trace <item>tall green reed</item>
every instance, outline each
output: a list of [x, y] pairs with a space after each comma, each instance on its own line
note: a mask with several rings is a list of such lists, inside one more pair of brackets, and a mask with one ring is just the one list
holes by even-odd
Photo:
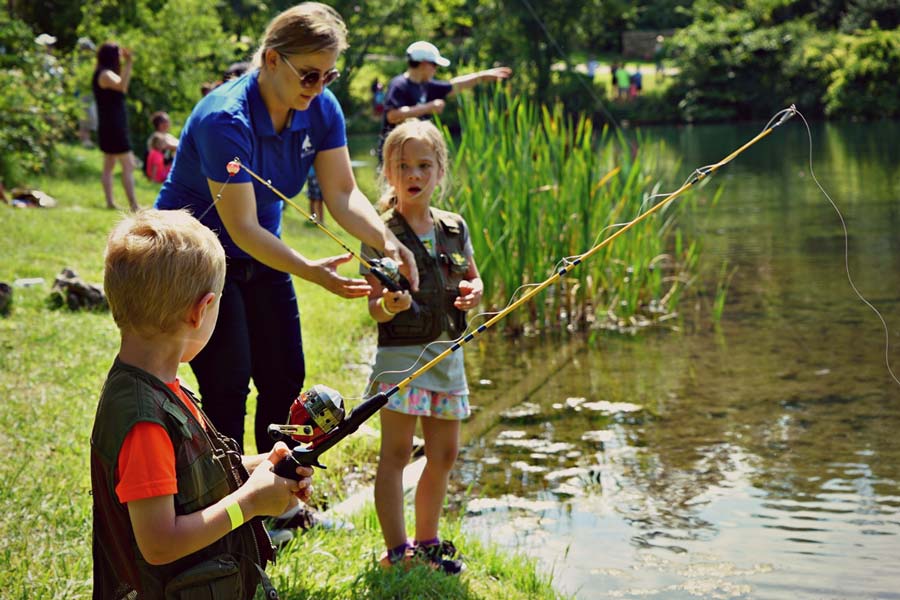
[[[656, 148], [603, 127], [598, 131], [589, 117], [567, 115], [560, 105], [540, 106], [500, 88], [492, 94], [480, 95], [476, 102], [462, 97], [458, 110], [461, 134], [455, 139], [448, 135], [452, 164], [446, 203], [450, 209], [461, 213], [469, 223], [475, 255], [485, 283], [485, 304], [490, 311], [503, 308], [524, 284], [544, 281], [567, 259], [583, 253], [660, 200], [650, 197], [660, 189], [663, 176]], [[594, 325], [624, 329], [650, 324], [675, 311], [685, 285], [697, 264], [698, 250], [695, 242], [685, 243], [675, 225], [682, 205], [676, 201], [602, 250], [529, 305], [528, 309], [511, 314], [505, 325], [507, 331], [521, 332], [564, 325], [576, 329]], [[618, 171], [604, 182], [604, 177], [618, 167]]]

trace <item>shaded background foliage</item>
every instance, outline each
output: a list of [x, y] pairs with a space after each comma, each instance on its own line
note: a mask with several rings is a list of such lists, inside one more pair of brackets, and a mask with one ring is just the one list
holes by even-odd
[[[347, 20], [351, 46], [341, 60], [343, 78], [333, 87], [347, 113], [350, 131], [375, 131], [378, 122], [370, 116], [370, 86], [375, 78], [385, 83], [404, 68], [403, 50], [414, 39], [432, 39], [454, 63], [441, 74], [447, 77], [494, 65], [510, 65], [516, 73], [509, 83], [514, 92], [538, 102], [561, 101], [570, 113], [589, 114], [602, 124], [609, 114], [633, 121], [700, 121], [767, 117], [786, 104], [797, 103], [806, 114], [838, 118], [900, 117], [900, 5], [894, 0], [545, 0], [401, 0], [383, 2], [329, 1]], [[8, 0], [0, 11], [0, 84], [0, 143], [7, 151], [0, 163], [0, 175], [9, 183], [33, 169], [48, 166], [54, 144], [65, 138], [74, 139], [81, 95], [89, 92], [93, 56], [77, 51], [77, 39], [83, 35], [98, 43], [112, 39], [134, 48], [137, 54], [129, 100], [133, 145], [140, 156], [150, 130], [149, 115], [160, 109], [171, 113], [176, 131], [200, 96], [200, 84], [219, 79], [229, 63], [249, 59], [268, 20], [296, 0], [99, 0], [88, 4], [74, 0]], [[618, 56], [624, 31], [680, 29], [666, 44], [667, 65], [680, 71], [662, 91], [626, 104], [609, 103], [604, 93], [607, 84], [589, 81], [572, 67], [594, 55], [606, 62]], [[54, 52], [64, 75], [49, 81], [41, 69], [43, 49], [34, 44], [34, 36], [45, 31], [59, 38]], [[441, 117], [452, 127], [457, 123], [456, 106], [453, 102]]]
[[[670, 103], [677, 105], [681, 117], [687, 121], [763, 118], [791, 103], [799, 104], [807, 114], [840, 118], [853, 117], [879, 118], [900, 116], [896, 100], [900, 95], [900, 31], [897, 27], [900, 6], [877, 0], [862, 0], [818, 2], [779, 0], [751, 0], [733, 3], [699, 0], [693, 4], [694, 21], [675, 36], [669, 47], [680, 70], [679, 76], [666, 95]], [[857, 23], [866, 23], [866, 29], [855, 29]]]

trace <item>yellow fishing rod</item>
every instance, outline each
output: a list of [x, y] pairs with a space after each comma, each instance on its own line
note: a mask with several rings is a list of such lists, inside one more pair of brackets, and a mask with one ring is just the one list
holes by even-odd
[[367, 260], [347, 246], [340, 238], [319, 222], [315, 215], [309, 213], [286, 196], [268, 181], [243, 164], [239, 158], [236, 157], [225, 166], [230, 178], [234, 176], [242, 169], [252, 177], [268, 188], [273, 193], [284, 202], [299, 212], [311, 223], [337, 243], [385, 286], [389, 291], [400, 292], [410, 289], [410, 285], [404, 276], [399, 273], [398, 264], [392, 259], [388, 257]]
[[[455, 341], [452, 345], [390, 389], [367, 399], [345, 416], [342, 397], [336, 390], [318, 384], [297, 398], [291, 408], [289, 425], [269, 425], [269, 433], [275, 439], [295, 445], [290, 456], [279, 462], [275, 468], [275, 474], [297, 480], [296, 467], [302, 465], [324, 468], [319, 462], [319, 456], [348, 435], [356, 431], [360, 425], [387, 404], [390, 397], [407, 387], [412, 382], [451, 354], [464, 346], [519, 307], [559, 280], [578, 265], [612, 243], [631, 229], [668, 205], [688, 190], [767, 136], [797, 113], [794, 105], [776, 114], [758, 135], [718, 162], [696, 170], [681, 187], [584, 253], [569, 260], [551, 276], [472, 331]], [[300, 441], [308, 446], [296, 445]]]

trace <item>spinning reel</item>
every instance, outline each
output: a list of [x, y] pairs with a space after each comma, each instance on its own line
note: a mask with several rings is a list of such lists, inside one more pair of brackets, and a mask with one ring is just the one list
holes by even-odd
[[335, 429], [343, 421], [345, 414], [343, 399], [338, 391], [323, 385], [315, 385], [309, 390], [300, 394], [291, 405], [288, 424], [271, 424], [268, 428], [269, 436], [278, 441], [284, 441], [290, 446], [295, 446], [299, 443], [306, 444], [314, 444]]
[[345, 414], [343, 398], [336, 390], [323, 385], [315, 385], [309, 390], [300, 394], [291, 406], [288, 424], [270, 424], [267, 432], [275, 441], [283, 441], [292, 449], [292, 453], [277, 464], [274, 471], [277, 475], [293, 479], [299, 479], [295, 469], [298, 465], [324, 467], [318, 460], [318, 456], [358, 429], [361, 424], [373, 415], [388, 402], [389, 396], [396, 392], [397, 387], [387, 393], [380, 393], [366, 400], [349, 413]]

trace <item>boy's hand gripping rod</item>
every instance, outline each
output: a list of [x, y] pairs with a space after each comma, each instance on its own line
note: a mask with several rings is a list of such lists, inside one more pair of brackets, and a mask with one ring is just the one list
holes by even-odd
[[[269, 433], [274, 439], [296, 445], [296, 437], [305, 437], [311, 440], [308, 446], [294, 445], [291, 454], [275, 465], [274, 472], [279, 476], [297, 479], [296, 468], [301, 465], [325, 468], [319, 462], [319, 456], [350, 434], [385, 405], [391, 397], [452, 353], [471, 341], [523, 304], [560, 279], [575, 267], [615, 241], [620, 236], [670, 203], [682, 194], [748, 149], [796, 114], [796, 109], [794, 105], [783, 110], [780, 118], [742, 146], [717, 163], [697, 170], [682, 186], [651, 208], [587, 251], [566, 264], [545, 281], [527, 292], [519, 299], [465, 336], [389, 390], [366, 399], [344, 418], [342, 400], [337, 392], [324, 386], [315, 386], [298, 398], [295, 404], [305, 402], [299, 409], [304, 424], [269, 425]], [[339, 401], [340, 408], [335, 409], [335, 400]], [[292, 406], [292, 418], [297, 414]], [[326, 419], [319, 419], [319, 415], [326, 415]], [[305, 424], [314, 422], [316, 427]]]
[[[366, 260], [352, 250], [338, 237], [320, 223], [315, 217], [304, 210], [297, 204], [286, 197], [283, 193], [244, 164], [236, 157], [226, 165], [226, 170], [230, 176], [234, 176], [242, 169], [255, 179], [265, 186], [284, 202], [298, 211], [309, 221], [330, 237], [372, 274], [388, 291], [399, 292], [410, 289], [410, 284], [403, 275], [399, 273], [398, 264], [392, 259], [387, 257], [379, 259]], [[413, 302], [413, 310], [417, 310], [416, 302]]]

